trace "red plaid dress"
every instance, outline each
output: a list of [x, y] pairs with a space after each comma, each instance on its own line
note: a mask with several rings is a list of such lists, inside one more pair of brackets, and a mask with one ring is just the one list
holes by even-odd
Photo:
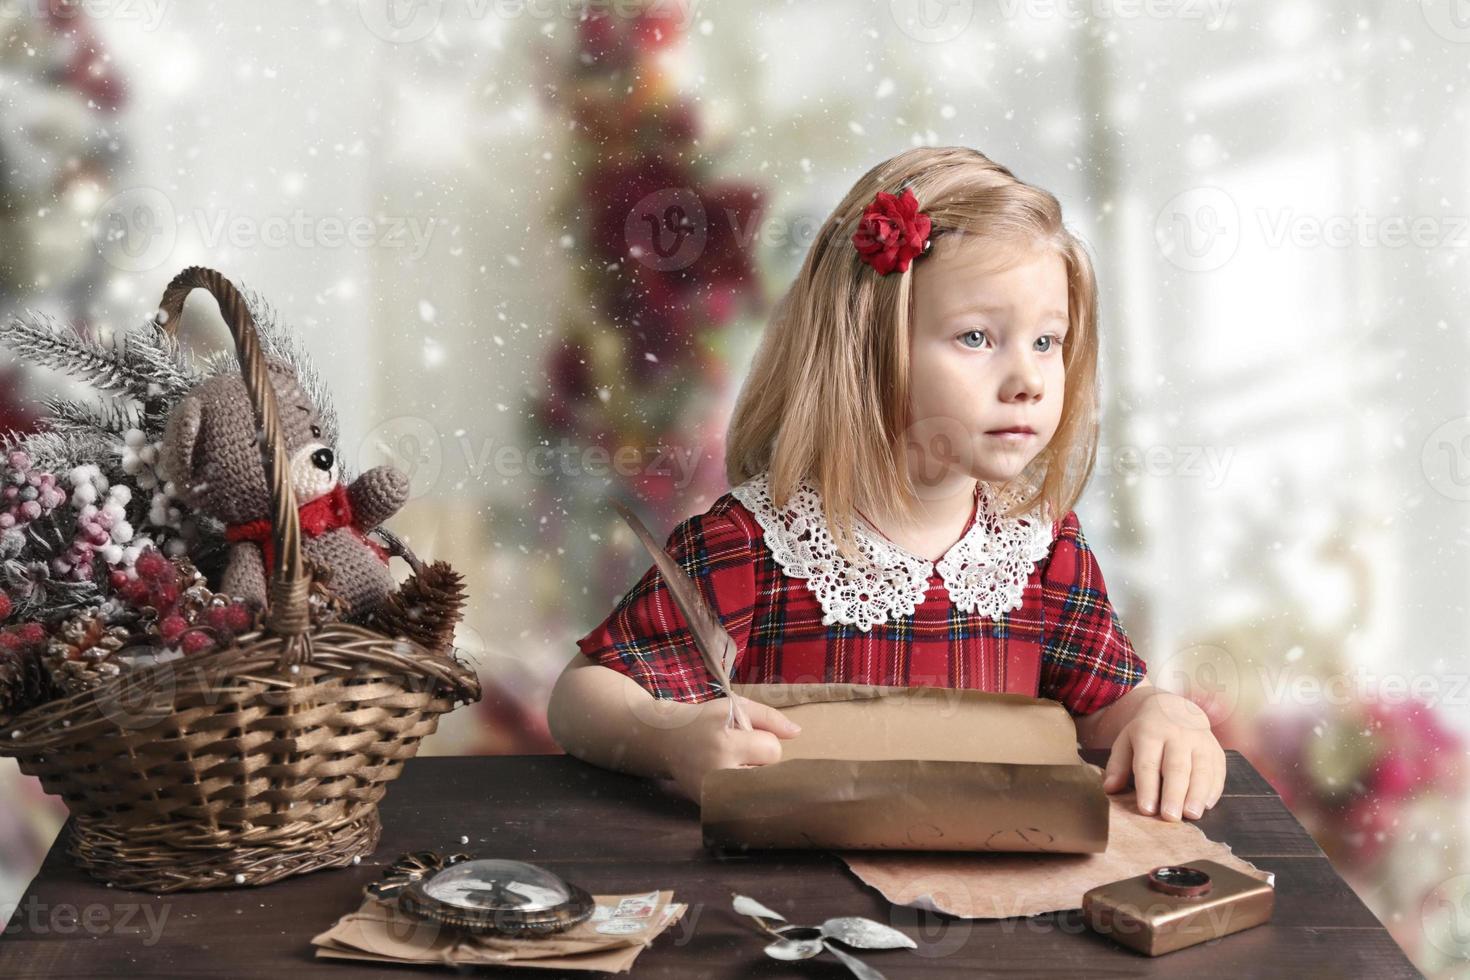
[[[1075, 510], [1051, 524], [1000, 517], [984, 484], [978, 485], [974, 511], [963, 536], [938, 563], [929, 563], [892, 545], [864, 520], [858, 524], [870, 563], [853, 563], [837, 554], [820, 516], [820, 496], [807, 482], [782, 513], [775, 512], [763, 474], [718, 498], [709, 510], [682, 521], [669, 536], [666, 547], [700, 589], [740, 651], [732, 675], [733, 682], [829, 682], [980, 689], [1056, 699], [1074, 715], [1087, 715], [1115, 701], [1143, 679], [1147, 668], [1135, 652], [1108, 598], [1102, 574], [1083, 536]], [[701, 703], [719, 693], [656, 566], [651, 566], [602, 623], [577, 642], [587, 659], [629, 675], [656, 697]]]

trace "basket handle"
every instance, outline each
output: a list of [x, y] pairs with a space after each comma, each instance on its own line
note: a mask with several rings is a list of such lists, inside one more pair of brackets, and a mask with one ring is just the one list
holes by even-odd
[[167, 287], [159, 306], [159, 325], [176, 333], [186, 296], [195, 288], [205, 288], [214, 296], [233, 337], [243, 377], [262, 437], [261, 449], [267, 482], [271, 490], [274, 567], [270, 570], [265, 629], [283, 638], [282, 663], [287, 666], [309, 663], [312, 658], [309, 611], [310, 575], [302, 556], [299, 517], [274, 390], [270, 384], [267, 364], [254, 320], [241, 293], [224, 275], [212, 269], [193, 265], [179, 273]]

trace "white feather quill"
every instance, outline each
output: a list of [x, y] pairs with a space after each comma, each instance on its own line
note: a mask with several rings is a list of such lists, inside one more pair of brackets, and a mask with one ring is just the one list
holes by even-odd
[[729, 673], [738, 653], [737, 646], [676, 559], [660, 546], [643, 522], [621, 501], [613, 499], [613, 505], [648, 551], [662, 576], [676, 605], [689, 625], [696, 646], [722, 694], [730, 700], [730, 714], [726, 726], [751, 731], [752, 725], [745, 711], [731, 689]]

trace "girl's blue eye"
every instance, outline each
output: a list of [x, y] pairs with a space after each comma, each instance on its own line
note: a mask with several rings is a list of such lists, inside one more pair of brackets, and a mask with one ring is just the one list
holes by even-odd
[[[980, 349], [980, 343], [986, 339], [986, 334], [980, 330], [972, 330], [961, 334], [959, 338], [962, 344], [972, 349]], [[1049, 334], [1037, 339], [1036, 344], [1046, 344], [1038, 349], [1042, 353], [1049, 353], [1056, 347], [1061, 346], [1065, 339], [1055, 334]]]

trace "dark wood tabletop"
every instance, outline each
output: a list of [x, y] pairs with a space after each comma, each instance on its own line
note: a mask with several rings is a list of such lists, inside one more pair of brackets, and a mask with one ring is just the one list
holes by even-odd
[[[357, 867], [313, 873], [263, 887], [153, 896], [103, 887], [72, 866], [60, 836], [14, 913], [0, 945], [0, 977], [299, 977], [304, 975], [404, 977], [404, 971], [445, 974], [442, 968], [373, 965], [316, 959], [309, 940], [359, 903], [361, 888], [403, 851], [423, 849], [512, 857], [546, 866], [598, 895], [669, 888], [690, 910], [638, 957], [631, 974], [649, 978], [780, 977], [839, 978], [851, 975], [829, 957], [787, 964], [766, 958], [761, 935], [729, 906], [732, 889], [806, 923], [841, 915], [863, 915], [894, 925], [914, 939], [919, 949], [865, 952], [864, 959], [890, 977], [1058, 976], [1323, 977], [1411, 977], [1421, 975], [1248, 761], [1231, 750], [1225, 795], [1198, 823], [1207, 835], [1277, 876], [1274, 918], [1265, 925], [1157, 958], [1134, 953], [1087, 929], [1077, 911], [1021, 919], [971, 920], [895, 906], [864, 884], [831, 852], [775, 852], [717, 855], [703, 848], [696, 805], [665, 793], [657, 784], [602, 770], [567, 756], [421, 758], [410, 762], [381, 805], [385, 833], [377, 853]], [[488, 967], [487, 974], [533, 978], [596, 974]], [[1105, 765], [1107, 751], [1087, 751], [1086, 760]]]

